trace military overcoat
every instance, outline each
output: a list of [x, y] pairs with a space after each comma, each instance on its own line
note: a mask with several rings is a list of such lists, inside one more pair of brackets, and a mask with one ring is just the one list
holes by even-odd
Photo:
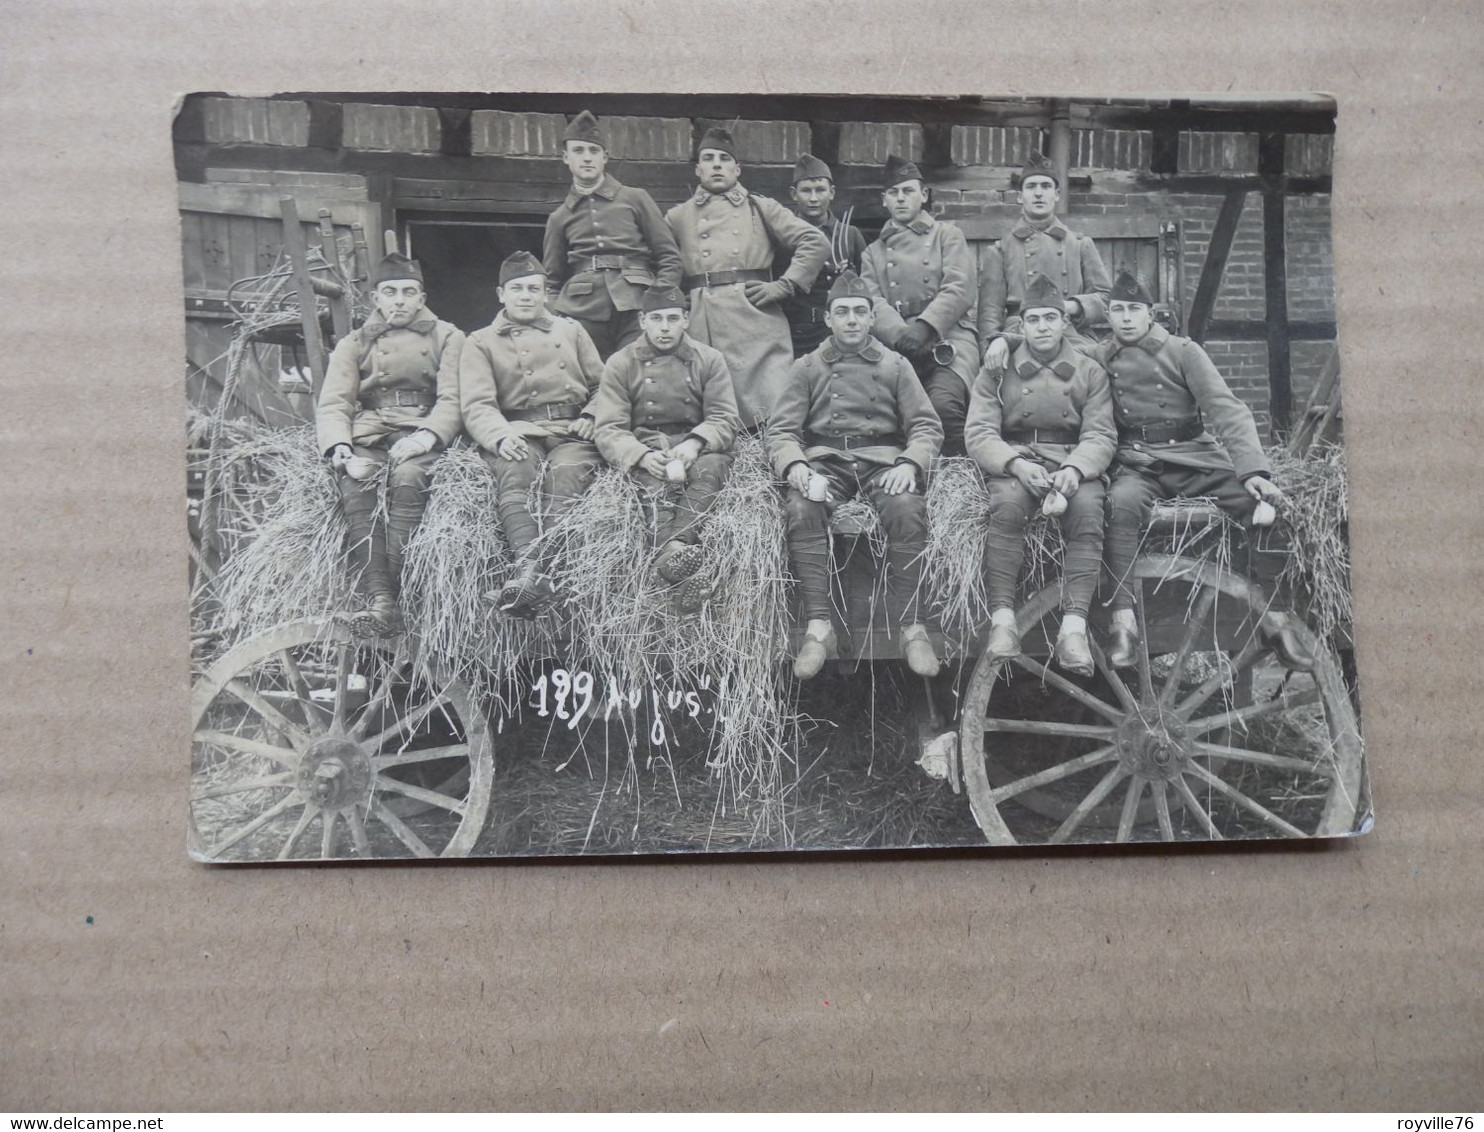
[[592, 404], [604, 366], [586, 330], [572, 318], [543, 314], [530, 323], [519, 323], [500, 311], [492, 324], [473, 332], [464, 344], [459, 373], [460, 396], [465, 429], [478, 444], [492, 451], [509, 436], [566, 436], [570, 419], [513, 421], [506, 413], [525, 413], [551, 406], [574, 407], [592, 416]]

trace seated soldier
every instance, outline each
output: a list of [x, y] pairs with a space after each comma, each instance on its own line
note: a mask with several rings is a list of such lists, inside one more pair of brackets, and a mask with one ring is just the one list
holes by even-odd
[[616, 352], [606, 363], [594, 407], [597, 447], [608, 464], [632, 474], [655, 498], [659, 519], [655, 571], [676, 588], [680, 612], [697, 613], [709, 594], [709, 584], [699, 571], [704, 555], [700, 542], [702, 523], [730, 470], [732, 445], [740, 423], [738, 406], [727, 364], [718, 350], [689, 338], [685, 295], [674, 287], [655, 287], [645, 293], [640, 321], [642, 337]]
[[503, 308], [491, 325], [472, 332], [465, 345], [459, 370], [463, 423], [495, 476], [498, 512], [515, 564], [496, 600], [501, 612], [520, 617], [535, 616], [553, 595], [536, 545], [541, 529], [532, 510], [531, 489], [538, 478], [548, 527], [568, 511], [595, 474], [602, 461], [592, 441], [595, 425], [591, 404], [603, 368], [596, 349], [584, 327], [573, 319], [546, 312], [546, 275], [540, 260], [521, 250], [501, 263], [497, 293]]
[[986, 361], [972, 391], [965, 434], [968, 451], [988, 477], [991, 502], [985, 569], [992, 612], [988, 652], [1003, 659], [1020, 653], [1015, 611], [1016, 587], [1024, 560], [1029, 514], [1053, 491], [1066, 500], [1060, 518], [1065, 544], [1062, 578], [1062, 621], [1054, 652], [1057, 664], [1080, 675], [1093, 676], [1094, 665], [1087, 637], [1087, 617], [1101, 568], [1104, 514], [1104, 474], [1117, 444], [1108, 378], [1100, 364], [1075, 351], [1064, 338], [1068, 322], [1061, 289], [1045, 276], [1034, 276], [1027, 287], [1021, 312], [1024, 341], [1011, 356], [1009, 371], [1001, 378]]
[[[331, 355], [316, 411], [317, 442], [336, 472], [348, 529], [349, 553], [359, 595], [366, 605], [351, 621], [352, 632], [364, 638], [401, 633], [404, 627], [397, 599], [404, 551], [424, 512], [435, 452], [460, 434], [458, 366], [465, 335], [426, 309], [422, 270], [415, 261], [393, 252], [380, 261], [371, 278], [375, 310], [365, 324], [339, 341]], [[379, 515], [379, 483], [382, 469], [388, 469], [386, 519]]]
[[858, 275], [845, 270], [831, 287], [827, 317], [831, 338], [795, 363], [774, 411], [768, 442], [775, 473], [788, 482], [786, 506], [790, 555], [807, 619], [805, 639], [794, 662], [794, 674], [800, 681], [815, 676], [837, 644], [831, 614], [827, 518], [834, 505], [864, 493], [876, 511], [887, 536], [886, 591], [889, 617], [902, 628], [903, 653], [910, 669], [921, 676], [936, 676], [940, 665], [920, 616], [922, 561], [927, 532], [926, 504], [920, 491], [930, 463], [941, 448], [944, 430], [909, 360], [872, 340], [872, 292]]
[[[1121, 272], [1109, 294], [1108, 317], [1115, 336], [1094, 352], [1110, 375], [1118, 442], [1107, 499], [1106, 561], [1114, 586], [1109, 663], [1118, 668], [1135, 663], [1139, 634], [1130, 579], [1142, 530], [1157, 499], [1210, 496], [1225, 513], [1249, 528], [1258, 502], [1279, 503], [1283, 495], [1272, 482], [1251, 410], [1233, 394], [1199, 343], [1172, 335], [1152, 320], [1153, 300], [1145, 286], [1129, 272]], [[1285, 666], [1309, 671], [1314, 662], [1292, 631], [1284, 614], [1270, 608], [1259, 621], [1259, 630]], [[1275, 593], [1269, 578], [1268, 597]]]

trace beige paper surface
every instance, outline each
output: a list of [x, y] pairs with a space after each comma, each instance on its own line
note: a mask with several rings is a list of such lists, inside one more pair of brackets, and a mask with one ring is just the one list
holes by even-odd
[[[406, 7], [367, 3], [280, 7], [9, 8], [3, 74], [5, 324], [9, 335], [0, 669], [5, 757], [0, 809], [0, 1014], [10, 1023], [0, 1060], [0, 1106], [27, 1109], [590, 1107], [1384, 1108], [1430, 1112], [1479, 1107], [1484, 1040], [1481, 960], [1476, 459], [1479, 410], [1471, 314], [1484, 296], [1471, 251], [1480, 202], [1480, 15], [1474, 5], [1071, 5], [1032, 28], [1013, 9], [945, 3], [894, 29], [892, 6], [544, 5]], [[401, 89], [1011, 92], [1327, 91], [1339, 98], [1334, 241], [1351, 475], [1358, 641], [1377, 832], [1332, 848], [883, 856], [708, 862], [210, 870], [185, 860], [186, 621], [179, 238], [169, 132], [173, 97], [188, 90]]]

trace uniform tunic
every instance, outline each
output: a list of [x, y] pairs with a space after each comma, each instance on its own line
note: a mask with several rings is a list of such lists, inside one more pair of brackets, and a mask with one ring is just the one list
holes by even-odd
[[[751, 194], [739, 184], [722, 195], [701, 189], [666, 214], [679, 247], [685, 276], [698, 277], [708, 272], [744, 270], [771, 271], [780, 251], [792, 253], [791, 262], [782, 275], [798, 293], [808, 292], [827, 257], [829, 246], [824, 234], [772, 200]], [[691, 288], [689, 336], [724, 353], [737, 395], [742, 424], [749, 428], [768, 420], [794, 357], [787, 318], [778, 305], [756, 308], [746, 299], [743, 282], [714, 286], [699, 284]]]
[[[458, 368], [465, 334], [424, 308], [415, 321], [403, 328], [390, 328], [379, 312], [373, 313], [364, 325], [337, 343], [330, 357], [316, 412], [317, 441], [324, 454], [339, 443], [375, 447], [402, 430], [428, 429], [446, 446], [460, 431]], [[374, 391], [402, 391], [409, 396], [434, 397], [433, 406], [410, 404], [373, 408], [361, 406], [362, 394]]]
[[1104, 320], [1111, 281], [1093, 240], [1069, 229], [1055, 216], [1047, 226], [1035, 226], [1023, 219], [1003, 238], [985, 253], [979, 269], [978, 336], [984, 345], [1006, 329], [1018, 330], [1018, 315], [1029, 277], [1039, 273], [1059, 286], [1063, 294], [1076, 299], [1084, 311], [1079, 321], [1084, 325]]
[[[827, 213], [819, 227], [829, 241], [828, 258], [808, 292], [793, 295], [783, 301], [781, 306], [789, 322], [795, 356], [800, 357], [819, 347], [830, 335], [830, 330], [823, 320], [828, 308], [828, 293], [835, 280], [846, 267], [859, 274], [867, 242], [857, 226], [844, 224], [834, 213]], [[800, 214], [800, 219], [811, 224], [815, 223]]]
[[[1115, 454], [1116, 434], [1107, 374], [1097, 362], [1076, 351], [1064, 339], [1056, 354], [1044, 362], [1023, 345], [1016, 349], [1002, 379], [982, 368], [973, 390], [965, 433], [968, 452], [990, 477], [989, 535], [984, 569], [992, 609], [1013, 608], [1024, 557], [1028, 518], [1041, 501], [1008, 471], [1015, 458], [1031, 459], [1052, 472], [1062, 467], [1075, 467], [1084, 480], [1070, 498], [1060, 521], [1065, 543], [1062, 577], [1064, 611], [1086, 615], [1097, 585], [1103, 550], [1104, 500], [1103, 474]], [[1034, 430], [1071, 430], [1079, 435], [1075, 444], [1018, 436]]]
[[[680, 283], [681, 263], [674, 237], [655, 202], [645, 190], [625, 186], [607, 174], [593, 192], [585, 195], [573, 189], [546, 221], [542, 258], [550, 286], [561, 288], [551, 307], [555, 312], [579, 319], [593, 331], [611, 338], [615, 328], [590, 325], [622, 321], [625, 333], [637, 334], [637, 316], [645, 290], [654, 284], [672, 288]], [[595, 268], [594, 257], [621, 257], [621, 267]]]
[[[497, 508], [508, 544], [517, 556], [525, 553], [540, 532], [530, 504], [532, 486], [541, 478], [544, 508], [548, 525], [567, 511], [588, 484], [601, 462], [593, 443], [568, 436], [571, 419], [579, 411], [590, 416], [603, 365], [587, 332], [574, 319], [544, 314], [527, 324], [512, 320], [502, 310], [491, 325], [471, 333], [465, 345], [460, 366], [461, 399], [466, 430], [485, 451], [483, 455], [496, 479]], [[502, 458], [496, 451], [502, 440], [518, 436], [528, 440], [527, 456], [515, 459]], [[571, 415], [555, 420], [512, 420], [507, 414], [523, 415], [551, 407], [561, 407]]]

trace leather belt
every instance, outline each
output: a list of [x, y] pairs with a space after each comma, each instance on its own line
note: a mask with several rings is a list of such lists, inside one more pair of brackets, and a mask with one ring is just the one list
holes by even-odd
[[436, 403], [437, 398], [436, 394], [418, 390], [396, 389], [375, 389], [361, 392], [359, 400], [362, 407], [377, 410], [389, 407], [430, 408]]
[[738, 269], [735, 270], [716, 271], [684, 276], [682, 280], [682, 289], [688, 291], [700, 288], [717, 287], [741, 282], [752, 281], [770, 282], [773, 274], [767, 269]]
[[639, 427], [669, 435], [687, 433], [694, 429], [701, 422], [683, 421], [660, 421], [656, 422], [638, 422]]
[[522, 422], [556, 421], [577, 419], [581, 414], [584, 405], [575, 402], [543, 405], [530, 409], [508, 411], [503, 414], [508, 420]]
[[1075, 445], [1080, 442], [1080, 430], [1067, 428], [1046, 428], [1008, 431], [1002, 433], [1002, 439], [1009, 444], [1024, 444], [1028, 445], [1041, 444]]
[[1197, 439], [1205, 432], [1204, 426], [1200, 417], [1186, 421], [1160, 422], [1143, 426], [1117, 428], [1120, 443], [1172, 443]]
[[807, 431], [803, 434], [806, 447], [828, 447], [842, 450], [886, 446], [902, 448], [906, 446], [906, 437], [899, 432], [869, 435], [858, 435], [836, 434]]
[[573, 263], [579, 272], [599, 272], [632, 268], [649, 271], [649, 264], [622, 255], [610, 254], [584, 256]]

